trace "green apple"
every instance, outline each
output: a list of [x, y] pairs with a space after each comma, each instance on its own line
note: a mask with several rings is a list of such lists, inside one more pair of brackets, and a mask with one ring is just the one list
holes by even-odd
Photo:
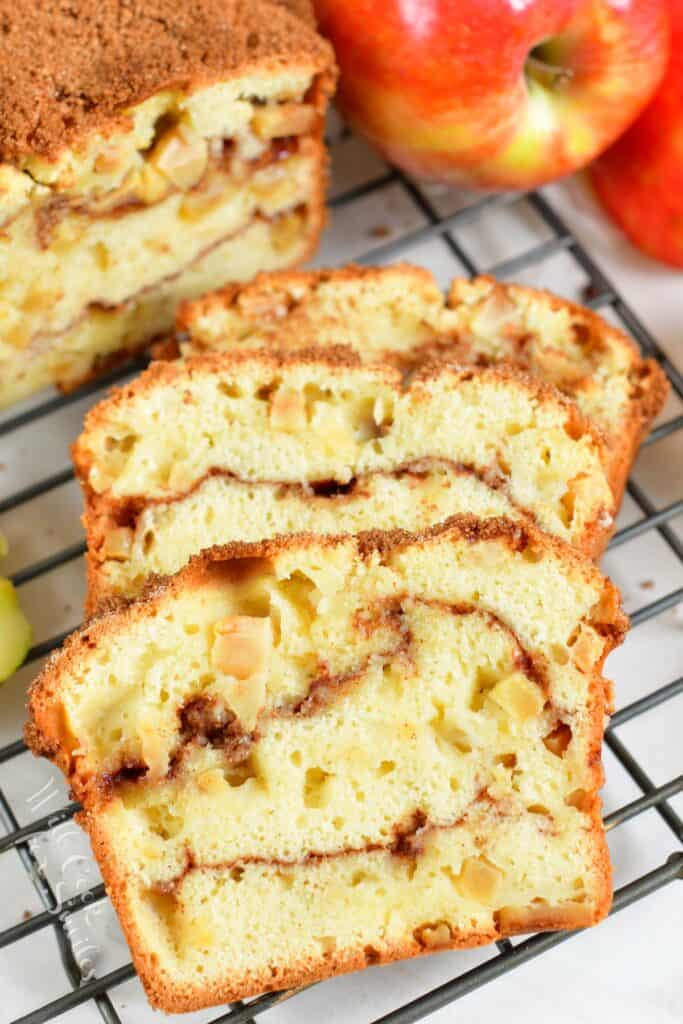
[[[20, 606], [16, 590], [8, 579], [0, 578], [0, 682], [6, 680], [23, 662], [29, 649], [32, 638], [31, 627]], [[0, 558], [7, 554], [7, 544], [5, 538], [0, 533]]]

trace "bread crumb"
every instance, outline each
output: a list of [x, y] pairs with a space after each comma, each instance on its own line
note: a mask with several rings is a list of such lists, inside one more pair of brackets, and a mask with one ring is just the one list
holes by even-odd
[[650, 590], [654, 588], [654, 581], [650, 579], [646, 579], [648, 580], [641, 581], [639, 585], [642, 589], [646, 590]]

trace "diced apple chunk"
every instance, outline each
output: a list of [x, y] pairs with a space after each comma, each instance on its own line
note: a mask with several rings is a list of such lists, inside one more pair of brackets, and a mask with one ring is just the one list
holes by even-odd
[[197, 777], [196, 782], [198, 789], [203, 792], [210, 795], [215, 795], [224, 791], [227, 785], [224, 775], [219, 769], [211, 769], [200, 773]]
[[148, 769], [146, 779], [150, 782], [158, 781], [165, 777], [168, 770], [169, 758], [169, 747], [164, 737], [159, 731], [155, 722], [142, 718], [137, 725], [137, 731], [141, 746], [141, 753]]
[[268, 179], [254, 182], [251, 190], [254, 197], [258, 202], [259, 208], [264, 215], [275, 215], [284, 207], [291, 204], [296, 200], [300, 190], [298, 183], [290, 177], [283, 176], [280, 180]]
[[496, 915], [499, 929], [503, 932], [530, 932], [542, 928], [572, 928], [585, 927], [591, 923], [589, 910], [583, 903], [568, 901], [561, 904], [549, 905], [544, 903], [540, 903], [529, 906], [509, 906], [501, 908]]
[[488, 699], [494, 702], [514, 719], [523, 722], [540, 714], [545, 703], [545, 699], [540, 687], [521, 672], [515, 672], [499, 682], [491, 689]]
[[292, 247], [303, 235], [305, 226], [303, 216], [296, 212], [289, 212], [276, 217], [271, 223], [270, 233], [273, 246], [277, 252], [282, 252]]
[[90, 470], [88, 478], [89, 484], [97, 494], [101, 494], [110, 488], [114, 482], [114, 478], [99, 466], [95, 463]]
[[472, 319], [472, 327], [476, 334], [485, 338], [495, 338], [499, 335], [505, 335], [505, 329], [513, 319], [517, 311], [516, 305], [502, 287], [494, 286], [479, 306]]
[[180, 189], [189, 189], [200, 180], [205, 172], [208, 160], [208, 146], [206, 140], [188, 132], [181, 127], [177, 127], [165, 133], [156, 145], [149, 159], [152, 164], [174, 185]]
[[140, 169], [135, 178], [134, 192], [137, 197], [145, 203], [150, 204], [156, 203], [165, 197], [169, 190], [168, 179], [150, 163], [145, 163]]
[[348, 459], [350, 463], [357, 455], [359, 446], [354, 433], [354, 424], [348, 421], [341, 410], [337, 408], [326, 408], [322, 414], [318, 414], [312, 417], [312, 427], [316, 433], [316, 437], [325, 452], [329, 454], [335, 454], [344, 459]]
[[272, 646], [272, 634], [269, 618], [231, 615], [219, 621], [214, 627], [215, 636], [212, 651], [212, 663], [226, 678], [217, 681], [214, 688], [236, 716], [245, 730], [251, 731], [265, 702], [266, 690], [264, 672]]
[[560, 515], [567, 528], [574, 524], [577, 513], [583, 507], [590, 507], [593, 500], [593, 482], [585, 474], [581, 473], [569, 481], [567, 489], [560, 499]]
[[563, 757], [572, 739], [572, 732], [571, 727], [566, 724], [561, 722], [550, 732], [543, 738], [543, 742], [546, 748], [553, 754], [558, 757]]
[[99, 174], [106, 174], [111, 173], [119, 167], [125, 158], [125, 152], [122, 147], [112, 145], [97, 156], [94, 162], [94, 171]]
[[175, 493], [184, 493], [188, 492], [196, 481], [192, 475], [188, 467], [181, 462], [177, 462], [172, 465], [169, 473], [167, 482], [169, 490]]
[[502, 875], [498, 869], [480, 858], [471, 857], [466, 859], [463, 863], [459, 877], [459, 887], [464, 897], [483, 904], [489, 904], [493, 901], [500, 886]]
[[449, 944], [452, 938], [451, 928], [446, 921], [441, 921], [433, 924], [424, 925], [415, 930], [415, 938], [421, 946], [432, 949], [444, 946]]
[[212, 653], [212, 662], [221, 672], [241, 680], [249, 679], [260, 672], [265, 666], [271, 649], [272, 637], [269, 618], [237, 615], [229, 615], [217, 622], [214, 627], [215, 636]]
[[315, 109], [308, 105], [296, 103], [283, 103], [275, 106], [268, 106], [256, 111], [252, 119], [251, 127], [258, 138], [264, 141], [279, 137], [280, 138], [308, 133], [312, 130], [316, 117]]
[[131, 528], [121, 527], [112, 529], [106, 535], [101, 550], [101, 554], [103, 558], [121, 561], [125, 561], [130, 555], [132, 547], [134, 535]]
[[208, 921], [204, 919], [197, 918], [193, 918], [182, 927], [182, 938], [187, 947], [193, 949], [212, 946], [216, 940], [216, 933]]
[[591, 628], [587, 626], [581, 626], [578, 636], [572, 648], [572, 660], [579, 670], [584, 673], [595, 671], [598, 662], [604, 648], [604, 640]]
[[223, 175], [210, 176], [202, 184], [184, 195], [178, 209], [178, 215], [184, 221], [195, 222], [211, 214], [220, 206], [227, 204], [238, 193], [238, 188], [234, 182], [228, 182]]
[[280, 387], [273, 396], [270, 408], [270, 423], [274, 429], [292, 433], [296, 433], [306, 430], [307, 422], [305, 399], [302, 393], [290, 388]]
[[575, 384], [592, 371], [590, 367], [577, 362], [568, 357], [566, 353], [553, 347], [540, 348], [535, 352], [534, 359], [536, 367], [552, 380], [568, 384]]
[[597, 799], [584, 789], [579, 788], [573, 791], [566, 797], [565, 802], [567, 805], [573, 807], [583, 813], [590, 813], [593, 809]]

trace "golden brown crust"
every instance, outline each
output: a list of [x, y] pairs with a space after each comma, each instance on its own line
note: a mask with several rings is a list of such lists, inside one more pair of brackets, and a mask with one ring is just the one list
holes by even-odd
[[[592, 310], [577, 303], [561, 298], [547, 290], [518, 285], [511, 285], [515, 292], [546, 303], [554, 310], [566, 309], [570, 314], [580, 319], [586, 326], [589, 338], [615, 345], [626, 353], [631, 363], [630, 378], [632, 389], [628, 414], [620, 425], [619, 434], [610, 437], [610, 479], [617, 504], [621, 502], [629, 473], [641, 444], [647, 435], [652, 423], [663, 407], [670, 389], [669, 380], [655, 359], [642, 357], [636, 343], [623, 331], [618, 329]], [[458, 301], [458, 288], [463, 282], [456, 279], [451, 284], [448, 296], [448, 305], [454, 307]], [[479, 275], [472, 283], [487, 283], [501, 287], [500, 283], [488, 275]]]
[[310, 6], [302, 0], [195, 0], [191, 3], [178, 3], [173, 0], [83, 0], [70, 4], [40, 0], [0, 1], [0, 157], [13, 163], [33, 154], [53, 161], [64, 148], [73, 146], [91, 132], [109, 132], [128, 123], [123, 110], [164, 89], [194, 90], [237, 75], [297, 66], [328, 75], [332, 85], [334, 63], [331, 48], [312, 28]]
[[[307, 295], [316, 290], [321, 284], [351, 282], [360, 280], [380, 283], [386, 268], [351, 263], [341, 267], [302, 271], [262, 272], [246, 285], [230, 284], [195, 300], [188, 300], [179, 304], [176, 325], [179, 332], [190, 331], [197, 317], [209, 315], [216, 310], [232, 309], [241, 299], [259, 295], [265, 290], [274, 289], [291, 297], [294, 290], [304, 290]], [[421, 288], [431, 297], [443, 299], [432, 273], [421, 267], [403, 262], [391, 265], [391, 270], [411, 276], [411, 288]]]
[[610, 461], [610, 482], [617, 501], [617, 507], [621, 503], [629, 475], [641, 445], [649, 433], [653, 422], [664, 406], [670, 390], [670, 384], [664, 372], [654, 359], [644, 359], [639, 358], [632, 372], [633, 388], [629, 413], [623, 424], [623, 430], [619, 443], [612, 442], [612, 457]]

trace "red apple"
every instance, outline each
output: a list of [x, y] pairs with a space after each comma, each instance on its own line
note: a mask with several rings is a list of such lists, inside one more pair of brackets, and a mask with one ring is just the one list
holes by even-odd
[[651, 104], [624, 136], [600, 158], [591, 170], [592, 179], [599, 198], [615, 220], [636, 245], [656, 259], [683, 268], [683, 0], [670, 0], [670, 12], [672, 23], [672, 44], [670, 62], [663, 81]]
[[666, 0], [424, 0], [315, 0], [321, 29], [334, 44], [341, 73], [338, 104], [349, 121], [366, 134], [387, 158], [414, 175], [473, 187], [526, 189], [557, 178], [586, 164], [605, 148], [634, 120], [658, 86], [666, 65], [669, 34]]

